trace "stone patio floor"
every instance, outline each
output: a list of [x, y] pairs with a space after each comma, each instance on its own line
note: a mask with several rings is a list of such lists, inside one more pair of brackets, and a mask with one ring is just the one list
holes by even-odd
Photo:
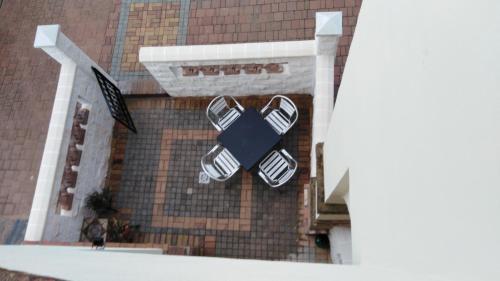
[[[249, 172], [241, 170], [226, 182], [199, 183], [199, 175], [201, 171], [200, 158], [216, 144], [217, 132], [206, 118], [205, 111], [210, 99], [204, 98], [171, 98], [163, 97], [141, 98], [129, 98], [127, 102], [139, 134], [130, 133], [121, 125], [115, 126], [109, 184], [115, 195], [115, 204], [119, 208], [121, 217], [141, 226], [141, 235], [137, 243], [164, 243], [176, 246], [189, 246], [194, 254], [223, 257], [320, 262], [328, 262], [329, 252], [315, 247], [311, 237], [305, 235], [304, 185], [309, 182], [309, 159], [311, 139], [311, 97], [307, 95], [291, 95], [299, 110], [299, 121], [284, 137], [281, 145], [300, 163], [295, 177], [279, 191], [270, 189], [254, 171]], [[238, 99], [244, 107], [262, 108], [271, 97], [247, 97]]]
[[24, 1], [3, 0], [0, 6], [0, 127], [0, 243], [19, 243], [23, 237], [37, 178], [58, 78], [59, 65], [40, 50], [32, 48], [37, 25], [57, 23], [61, 25], [63, 32], [116, 79], [124, 93], [143, 94], [154, 94], [163, 92], [137, 61], [138, 49], [142, 46], [204, 44], [314, 39], [314, 16], [317, 11], [343, 11], [343, 36], [340, 40], [335, 67], [335, 90], [339, 85], [362, 0], [292, 0], [288, 1], [272, 0], [118, 0], [103, 1], [99, 0], [76, 1], [52, 0]]

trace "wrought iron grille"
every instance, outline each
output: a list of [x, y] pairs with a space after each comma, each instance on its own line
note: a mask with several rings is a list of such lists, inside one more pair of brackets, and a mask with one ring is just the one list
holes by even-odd
[[123, 97], [119, 88], [112, 83], [100, 72], [95, 68], [91, 67], [96, 77], [109, 110], [113, 118], [121, 123], [134, 133], [138, 133], [126, 105]]

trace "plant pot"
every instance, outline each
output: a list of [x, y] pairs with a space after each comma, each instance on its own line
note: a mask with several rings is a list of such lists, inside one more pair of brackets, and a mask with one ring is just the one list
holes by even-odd
[[315, 236], [315, 244], [318, 248], [325, 249], [329, 249], [330, 247], [329, 237], [325, 234], [319, 234]]

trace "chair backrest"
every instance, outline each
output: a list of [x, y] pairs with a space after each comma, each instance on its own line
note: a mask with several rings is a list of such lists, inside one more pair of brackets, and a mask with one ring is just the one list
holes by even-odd
[[224, 114], [226, 111], [230, 109], [224, 97], [225, 96], [219, 96], [215, 98], [214, 98], [207, 108], [207, 114], [209, 114], [216, 120], [220, 119]]
[[[235, 106], [231, 108], [229, 103], [227, 101], [225, 96], [218, 96], [212, 100], [207, 108], [207, 112], [206, 113], [207, 117], [214, 126], [218, 131], [222, 131], [236, 119], [244, 109], [232, 96], [228, 96], [230, 102], [232, 102]], [[226, 114], [230, 112], [233, 114]]]
[[280, 152], [276, 151], [272, 151], [259, 165], [259, 175], [272, 187], [277, 187], [282, 185], [288, 181], [293, 175], [297, 167], [297, 163], [283, 148]]
[[[276, 131], [279, 134], [283, 135], [295, 124], [298, 119], [298, 112], [297, 108], [293, 102], [288, 98], [284, 96], [280, 95], [276, 95], [262, 108], [260, 112], [264, 117]], [[280, 100], [278, 106], [276, 106], [276, 101]]]
[[231, 177], [239, 168], [240, 164], [229, 151], [220, 145], [216, 145], [215, 147], [210, 150], [207, 154], [203, 156], [201, 160], [201, 164], [202, 168], [207, 175], [211, 178], [218, 181], [224, 181]]
[[224, 174], [231, 174], [231, 173], [239, 168], [240, 164], [234, 157], [227, 149], [223, 149], [215, 158], [214, 160], [214, 164], [221, 170], [222, 170]]

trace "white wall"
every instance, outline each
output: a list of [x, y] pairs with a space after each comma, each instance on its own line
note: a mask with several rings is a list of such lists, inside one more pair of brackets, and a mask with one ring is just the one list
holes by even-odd
[[[303, 94], [312, 94], [314, 84], [315, 50], [315, 41], [303, 41], [252, 43], [209, 45], [150, 47], [140, 47], [139, 59], [166, 92], [173, 96], [206, 96], [229, 95], [237, 96], [296, 93]], [[221, 65], [240, 64], [251, 64], [254, 63], [260, 64], [275, 63], [284, 64], [284, 72], [277, 74], [267, 74], [264, 69], [261, 74], [245, 74], [242, 69], [240, 75], [223, 75], [222, 71], [218, 76], [197, 76], [183, 76], [181, 66]]]
[[124, 281], [151, 280], [200, 281], [243, 281], [247, 280], [270, 281], [326, 280], [363, 281], [368, 279], [391, 281], [412, 280], [406, 273], [389, 271], [385, 269], [366, 268], [325, 264], [262, 261], [243, 259], [233, 259], [202, 257], [175, 256], [139, 253], [133, 249], [127, 254], [123, 248], [114, 250], [108, 248], [104, 251], [87, 248], [44, 246], [0, 246], [0, 268], [59, 278], [65, 280], [81, 281], [117, 280]]
[[[88, 193], [103, 186], [108, 163], [114, 120], [110, 114], [90, 66], [94, 66], [116, 84], [117, 83], [60, 31], [60, 25], [38, 26], [34, 44], [34, 48], [40, 48], [62, 65], [61, 69], [50, 122], [31, 210], [25, 237], [29, 241], [39, 241], [43, 239], [54, 241], [78, 241], [81, 225], [83, 217], [81, 204]], [[56, 209], [68, 147], [70, 141], [73, 118], [77, 101], [88, 104], [90, 109], [84, 144], [75, 191], [72, 210], [73, 217], [62, 217]]]
[[386, 267], [422, 275], [425, 279], [454, 280], [500, 280], [500, 126], [500, 1], [472, 1], [392, 0], [380, 1], [364, 0], [361, 10], [325, 146], [326, 195], [331, 193], [348, 168], [349, 172], [349, 193], [354, 261], [362, 266]]

